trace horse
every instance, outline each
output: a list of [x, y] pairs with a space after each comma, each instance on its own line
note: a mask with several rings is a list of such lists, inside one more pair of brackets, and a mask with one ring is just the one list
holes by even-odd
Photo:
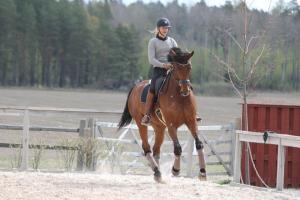
[[[175, 157], [172, 169], [172, 174], [177, 177], [180, 173], [180, 157], [182, 153], [182, 149], [177, 136], [177, 130], [181, 125], [185, 124], [193, 136], [198, 155], [200, 171], [198, 176], [200, 180], [206, 180], [206, 169], [203, 149], [204, 147], [203, 143], [198, 136], [199, 132], [196, 117], [197, 111], [195, 96], [192, 89], [191, 83], [189, 79], [192, 66], [190, 60], [194, 53], [194, 52], [183, 51], [179, 48], [175, 47], [168, 52], [168, 62], [170, 62], [172, 66], [168, 71], [164, 84], [159, 92], [157, 101], [154, 108], [151, 113], [151, 126], [153, 127], [155, 134], [155, 141], [152, 150], [148, 142], [148, 127], [141, 124], [141, 120], [146, 111], [145, 108], [145, 103], [141, 102], [141, 96], [144, 89], [149, 83], [149, 80], [145, 80], [138, 83], [129, 91], [123, 113], [118, 125], [118, 130], [131, 123], [132, 119], [134, 119], [138, 128], [145, 157], [146, 157], [154, 173], [154, 180], [158, 182], [162, 180], [159, 167], [160, 151], [161, 146], [164, 140], [164, 134], [166, 127], [174, 146], [174, 153]], [[160, 115], [154, 111], [159, 111]]]

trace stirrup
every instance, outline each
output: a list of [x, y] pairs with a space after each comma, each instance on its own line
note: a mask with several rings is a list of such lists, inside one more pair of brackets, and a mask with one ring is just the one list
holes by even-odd
[[151, 124], [151, 116], [147, 114], [145, 115], [144, 115], [141, 121], [141, 124], [145, 126], [150, 126]]

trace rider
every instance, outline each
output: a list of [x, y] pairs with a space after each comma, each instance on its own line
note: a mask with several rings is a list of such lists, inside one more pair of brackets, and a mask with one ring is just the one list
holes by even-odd
[[151, 119], [151, 112], [153, 108], [154, 104], [155, 84], [157, 79], [167, 74], [167, 70], [171, 67], [171, 64], [167, 62], [167, 56], [170, 49], [177, 46], [177, 42], [172, 38], [168, 36], [168, 32], [171, 27], [170, 21], [166, 18], [160, 18], [157, 22], [155, 32], [155, 36], [149, 40], [148, 47], [148, 59], [150, 63], [153, 67], [153, 71], [152, 76], [150, 88], [147, 96], [146, 103], [146, 113], [142, 119], [141, 124], [146, 126], [150, 125]]
[[[155, 32], [155, 37], [151, 38], [148, 44], [148, 59], [153, 68], [151, 83], [149, 91], [147, 95], [146, 103], [145, 108], [146, 106], [146, 113], [141, 120], [141, 124], [147, 126], [151, 124], [151, 113], [154, 106], [154, 99], [156, 80], [161, 77], [166, 76], [167, 70], [171, 68], [171, 63], [168, 63], [167, 56], [171, 48], [178, 46], [176, 41], [171, 37], [168, 36], [168, 33], [171, 27], [170, 21], [166, 18], [160, 18], [157, 22]], [[201, 119], [197, 114], [196, 119], [197, 121], [201, 121]]]

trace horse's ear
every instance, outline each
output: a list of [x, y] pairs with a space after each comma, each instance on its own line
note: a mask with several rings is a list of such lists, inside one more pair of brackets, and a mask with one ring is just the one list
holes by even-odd
[[193, 50], [190, 54], [190, 58], [194, 55], [194, 51]]
[[172, 48], [169, 53], [170, 55], [175, 56], [176, 54], [176, 53]]
[[194, 55], [194, 51], [193, 51], [189, 53], [188, 52], [187, 59], [188, 60]]
[[167, 56], [167, 58], [168, 62], [172, 62], [176, 59], [173, 58], [176, 56], [176, 53], [173, 48], [171, 49], [170, 50]]

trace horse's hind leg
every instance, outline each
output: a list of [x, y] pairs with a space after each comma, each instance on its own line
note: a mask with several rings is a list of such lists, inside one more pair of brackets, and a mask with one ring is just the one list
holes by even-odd
[[165, 127], [163, 126], [157, 126], [153, 124], [153, 126], [155, 133], [155, 142], [153, 148], [153, 156], [158, 166], [159, 166], [160, 152], [161, 146], [164, 140], [164, 135]]
[[154, 178], [157, 182], [161, 181], [161, 172], [160, 172], [157, 164], [153, 157], [150, 146], [148, 142], [148, 133], [147, 126], [144, 126], [140, 124], [138, 124], [139, 131], [142, 142], [142, 146], [144, 153], [144, 154], [148, 161], [152, 170], [154, 171]]

